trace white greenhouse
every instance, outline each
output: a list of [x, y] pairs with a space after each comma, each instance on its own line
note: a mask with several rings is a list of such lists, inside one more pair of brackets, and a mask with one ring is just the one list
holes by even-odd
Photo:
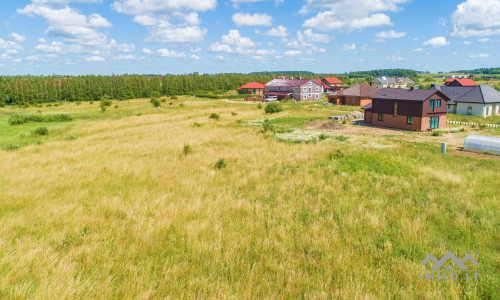
[[474, 135], [470, 135], [465, 139], [464, 146], [464, 151], [474, 152], [481, 153], [486, 153], [500, 155], [500, 138], [484, 136]]

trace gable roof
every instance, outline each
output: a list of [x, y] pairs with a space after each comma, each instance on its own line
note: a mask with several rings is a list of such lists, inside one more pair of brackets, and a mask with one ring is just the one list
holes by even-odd
[[467, 78], [450, 78], [445, 81], [445, 84], [450, 84], [455, 81], [459, 82], [462, 86], [466, 87], [467, 86], [477, 86], [478, 84], [471, 79]]
[[238, 88], [237, 90], [246, 89], [264, 89], [264, 85], [260, 83], [252, 82]]
[[317, 82], [317, 83], [322, 85], [324, 87], [322, 88], [329, 89], [330, 87], [328, 85], [324, 84], [322, 80], [320, 79], [315, 79], [313, 80]]
[[274, 79], [266, 84], [265, 86], [274, 87], [300, 87], [311, 82], [312, 82], [319, 85], [317, 82], [311, 79]]
[[375, 79], [385, 84], [396, 84], [400, 82], [400, 80], [403, 84], [407, 84], [410, 83], [410, 84], [414, 83], [412, 80], [406, 77], [387, 77], [383, 76], [385, 77], [378, 77]]
[[401, 100], [414, 101], [424, 101], [435, 94], [439, 93], [447, 102], [450, 98], [438, 90], [434, 89], [400, 89], [384, 88], [371, 97], [369, 98], [376, 99]]
[[431, 87], [431, 89], [435, 89], [440, 91], [445, 95], [450, 98], [450, 100], [447, 104], [451, 105], [455, 104], [455, 100], [459, 98], [465, 94], [471, 91], [475, 87], [468, 87], [458, 86], [460, 87], [441, 85], [443, 86], [437, 86]]
[[324, 80], [328, 82], [330, 84], [342, 84], [342, 81], [340, 79], [333, 77], [331, 78], [324, 78]]
[[496, 89], [489, 85], [481, 85], [474, 87], [470, 90], [454, 100], [455, 102], [474, 103], [486, 104], [491, 103], [500, 103], [500, 93]]
[[376, 93], [380, 90], [380, 88], [376, 88], [367, 84], [361, 83], [360, 84], [353, 86], [343, 90], [338, 91], [332, 94], [332, 95], [341, 96], [351, 96], [364, 97], [368, 97]]

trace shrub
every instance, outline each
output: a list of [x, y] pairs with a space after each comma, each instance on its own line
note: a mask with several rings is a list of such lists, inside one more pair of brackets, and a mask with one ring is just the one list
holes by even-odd
[[68, 140], [74, 140], [78, 138], [74, 135], [70, 135], [66, 137], [66, 140], [70, 141]]
[[166, 103], [166, 98], [162, 98], [161, 101], [162, 103]]
[[192, 149], [190, 145], [189, 144], [185, 144], [183, 148], [183, 154], [187, 156], [189, 154], [192, 152]]
[[180, 102], [179, 107], [183, 108], [181, 107], [184, 107], [184, 105], [185, 104], [181, 103]]
[[343, 120], [342, 123], [343, 124], [347, 124], [347, 120]]
[[343, 157], [344, 157], [344, 155], [341, 150], [337, 149], [336, 152], [330, 152], [328, 155], [328, 159], [330, 160], [339, 159]]
[[260, 103], [258, 103], [257, 106], [258, 109], [262, 109], [262, 104]]
[[265, 119], [262, 126], [263, 126], [263, 128], [264, 132], [271, 131], [275, 130], [274, 129], [271, 123], [268, 119]]
[[486, 128], [486, 125], [483, 123], [479, 123], [479, 129], [482, 130]]
[[194, 122], [193, 125], [193, 127], [201, 127], [202, 125], [200, 123]]
[[169, 105], [173, 105], [172, 101], [171, 103], [170, 101]]
[[106, 111], [107, 107], [104, 101], [101, 101], [100, 106], [100, 108], [103, 114], [105, 111]]
[[142, 114], [143, 113], [138, 113], [137, 116], [141, 116]]
[[434, 136], [442, 136], [443, 135], [441, 131], [436, 131], [438, 130], [434, 131], [433, 131], [431, 135]]
[[48, 128], [46, 127], [40, 127], [36, 128], [33, 132], [33, 135], [37, 135], [42, 136], [48, 135], [49, 131], [48, 133]]
[[227, 167], [227, 164], [225, 160], [223, 159], [225, 158], [220, 158], [216, 163], [214, 167], [216, 169], [222, 169]]
[[177, 100], [178, 99], [177, 96], [171, 96], [172, 101], [173, 100]]
[[320, 141], [328, 139], [330, 136], [324, 133], [321, 133], [318, 137]]
[[269, 103], [265, 108], [265, 113], [270, 114], [274, 113], [278, 113], [282, 111], [284, 111], [283, 110], [282, 106], [278, 103]]
[[78, 101], [74, 103], [77, 105], [81, 105], [81, 101]]
[[335, 137], [336, 140], [337, 138], [337, 140], [342, 142], [346, 141], [349, 137], [343, 135], [339, 135]]
[[36, 115], [25, 115], [18, 114], [11, 116], [8, 120], [9, 125], [14, 126], [14, 125], [18, 125], [26, 123], [31, 123], [52, 122], [68, 122], [73, 120], [73, 119], [70, 115], [64, 114], [52, 114], [44, 116], [38, 114]]
[[209, 117], [209, 118], [214, 120], [218, 120], [220, 119], [220, 115], [216, 113], [212, 113]]
[[89, 105], [92, 105], [93, 103], [93, 101], [89, 101]]
[[157, 98], [151, 98], [150, 103], [151, 101], [151, 103], [155, 108], [159, 108], [161, 107], [161, 103], [159, 99]]
[[231, 112], [232, 117], [233, 116], [236, 116], [238, 114], [235, 112]]
[[105, 106], [111, 106], [112, 105], [112, 101], [110, 100], [103, 100], [100, 102], [104, 103]]

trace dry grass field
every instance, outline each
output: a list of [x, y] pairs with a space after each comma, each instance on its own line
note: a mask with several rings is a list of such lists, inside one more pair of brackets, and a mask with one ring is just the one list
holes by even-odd
[[[0, 197], [0, 298], [62, 299], [67, 298], [171, 298], [368, 299], [500, 299], [500, 160], [456, 156], [464, 137], [476, 129], [439, 136], [346, 124], [327, 124], [327, 116], [353, 112], [355, 108], [286, 103], [284, 112], [268, 115], [256, 105], [180, 97], [163, 103], [161, 109], [156, 109], [146, 100], [115, 102], [102, 114], [97, 103], [65, 104], [57, 107], [0, 109]], [[470, 253], [480, 264], [479, 280], [419, 280], [420, 262], [431, 253], [439, 259], [449, 250], [461, 258]], [[32, 123], [10, 126], [7, 120], [14, 114], [46, 114], [61, 113], [73, 116], [72, 122]], [[448, 155], [441, 154], [439, 144], [443, 140], [450, 144]], [[33, 134], [40, 125], [48, 128], [48, 135]], [[263, 131], [263, 119], [270, 119], [271, 130]], [[500, 132], [483, 130], [482, 134], [500, 136]], [[208, 118], [213, 113], [219, 114], [220, 120]]]

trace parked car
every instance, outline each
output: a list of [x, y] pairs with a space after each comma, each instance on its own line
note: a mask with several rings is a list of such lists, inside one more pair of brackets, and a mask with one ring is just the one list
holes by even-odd
[[268, 102], [273, 102], [278, 101], [278, 100], [277, 96], [269, 96], [265, 98], [265, 101]]

